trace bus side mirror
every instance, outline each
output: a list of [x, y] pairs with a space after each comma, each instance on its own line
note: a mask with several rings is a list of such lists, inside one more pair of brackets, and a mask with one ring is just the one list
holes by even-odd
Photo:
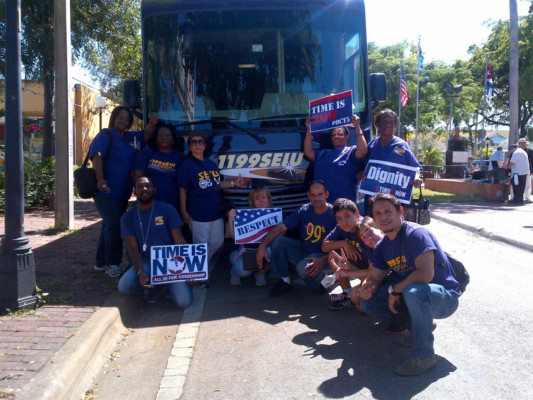
[[369, 78], [370, 94], [370, 100], [372, 105], [372, 109], [374, 109], [380, 104], [378, 103], [387, 100], [387, 86], [385, 74], [381, 73], [372, 73]]
[[140, 108], [140, 82], [137, 80], [124, 80], [122, 88], [122, 105], [128, 108], [132, 109], [136, 109]]

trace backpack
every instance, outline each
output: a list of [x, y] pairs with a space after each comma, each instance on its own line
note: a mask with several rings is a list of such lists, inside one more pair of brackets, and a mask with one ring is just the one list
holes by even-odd
[[456, 280], [459, 282], [461, 292], [465, 292], [466, 288], [470, 281], [470, 276], [463, 263], [453, 257], [449, 253], [445, 253], [448, 258], [456, 276]]

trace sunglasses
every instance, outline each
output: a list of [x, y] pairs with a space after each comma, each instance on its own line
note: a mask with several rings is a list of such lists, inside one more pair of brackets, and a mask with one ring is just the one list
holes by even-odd
[[190, 141], [190, 145], [204, 145], [205, 143], [205, 141], [201, 139], [197, 140], [192, 140]]

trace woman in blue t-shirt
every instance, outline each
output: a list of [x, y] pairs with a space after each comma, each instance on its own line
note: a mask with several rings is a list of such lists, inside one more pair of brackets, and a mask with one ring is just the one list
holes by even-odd
[[101, 131], [94, 139], [90, 148], [90, 155], [96, 176], [98, 191], [94, 198], [95, 204], [102, 218], [102, 227], [97, 246], [95, 270], [104, 271], [112, 277], [118, 277], [123, 273], [120, 264], [122, 260], [122, 242], [120, 228], [120, 217], [126, 211], [128, 202], [132, 192], [132, 182], [130, 172], [138, 150], [142, 149], [147, 141], [153, 134], [157, 120], [149, 115], [150, 122], [144, 131], [128, 131], [133, 123], [133, 112], [128, 108], [120, 106], [114, 109], [111, 114], [108, 128]]
[[155, 199], [173, 205], [177, 210], [178, 206], [178, 195], [179, 195], [177, 183], [180, 166], [184, 156], [182, 152], [173, 149], [174, 141], [174, 135], [172, 127], [163, 125], [157, 127], [155, 135], [155, 149], [148, 148], [139, 153], [136, 158], [132, 172], [133, 182], [139, 177], [144, 175], [151, 178], [156, 189]]
[[314, 150], [312, 144], [311, 126], [310, 119], [307, 117], [306, 124], [307, 129], [304, 141], [304, 155], [312, 162], [314, 162], [314, 171], [313, 180], [321, 180], [325, 182], [329, 192], [328, 202], [332, 204], [337, 198], [347, 198], [355, 202], [357, 201], [357, 190], [359, 166], [358, 159], [362, 159], [367, 153], [367, 143], [360, 126], [360, 118], [356, 115], [352, 115], [352, 124], [355, 130], [356, 142], [356, 146], [347, 146], [348, 138], [350, 132], [346, 126], [333, 128], [331, 131], [331, 138], [333, 149], [326, 149]]
[[[229, 259], [232, 266], [230, 282], [231, 285], [241, 285], [241, 279], [250, 275], [254, 271], [245, 270], [243, 260], [243, 251], [244, 249], [242, 245], [235, 244], [230, 253]], [[272, 197], [269, 191], [266, 187], [259, 187], [251, 191], [248, 196], [249, 208], [267, 208], [272, 207]], [[235, 238], [234, 226], [234, 222], [236, 215], [236, 209], [231, 209], [228, 213], [228, 227], [227, 236], [233, 239]], [[255, 278], [256, 286], [266, 286], [265, 273], [265, 269], [262, 269], [255, 272]], [[245, 248], [251, 248], [258, 247], [259, 243], [254, 244], [248, 244]], [[270, 247], [267, 247], [268, 256], [270, 257]]]
[[236, 179], [222, 181], [218, 167], [214, 162], [205, 156], [207, 134], [193, 132], [189, 137], [187, 143], [190, 151], [184, 159], [181, 165], [178, 178], [180, 213], [184, 222], [191, 227], [193, 243], [208, 243], [209, 262], [216, 252], [222, 247], [224, 240], [224, 231], [223, 214], [220, 189], [225, 189], [237, 187], [242, 188], [246, 187], [246, 181], [240, 176]]

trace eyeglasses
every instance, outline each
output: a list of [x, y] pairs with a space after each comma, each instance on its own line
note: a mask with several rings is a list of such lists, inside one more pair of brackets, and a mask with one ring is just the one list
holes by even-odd
[[201, 139], [197, 140], [192, 140], [190, 141], [190, 145], [204, 145], [205, 143], [205, 141]]

